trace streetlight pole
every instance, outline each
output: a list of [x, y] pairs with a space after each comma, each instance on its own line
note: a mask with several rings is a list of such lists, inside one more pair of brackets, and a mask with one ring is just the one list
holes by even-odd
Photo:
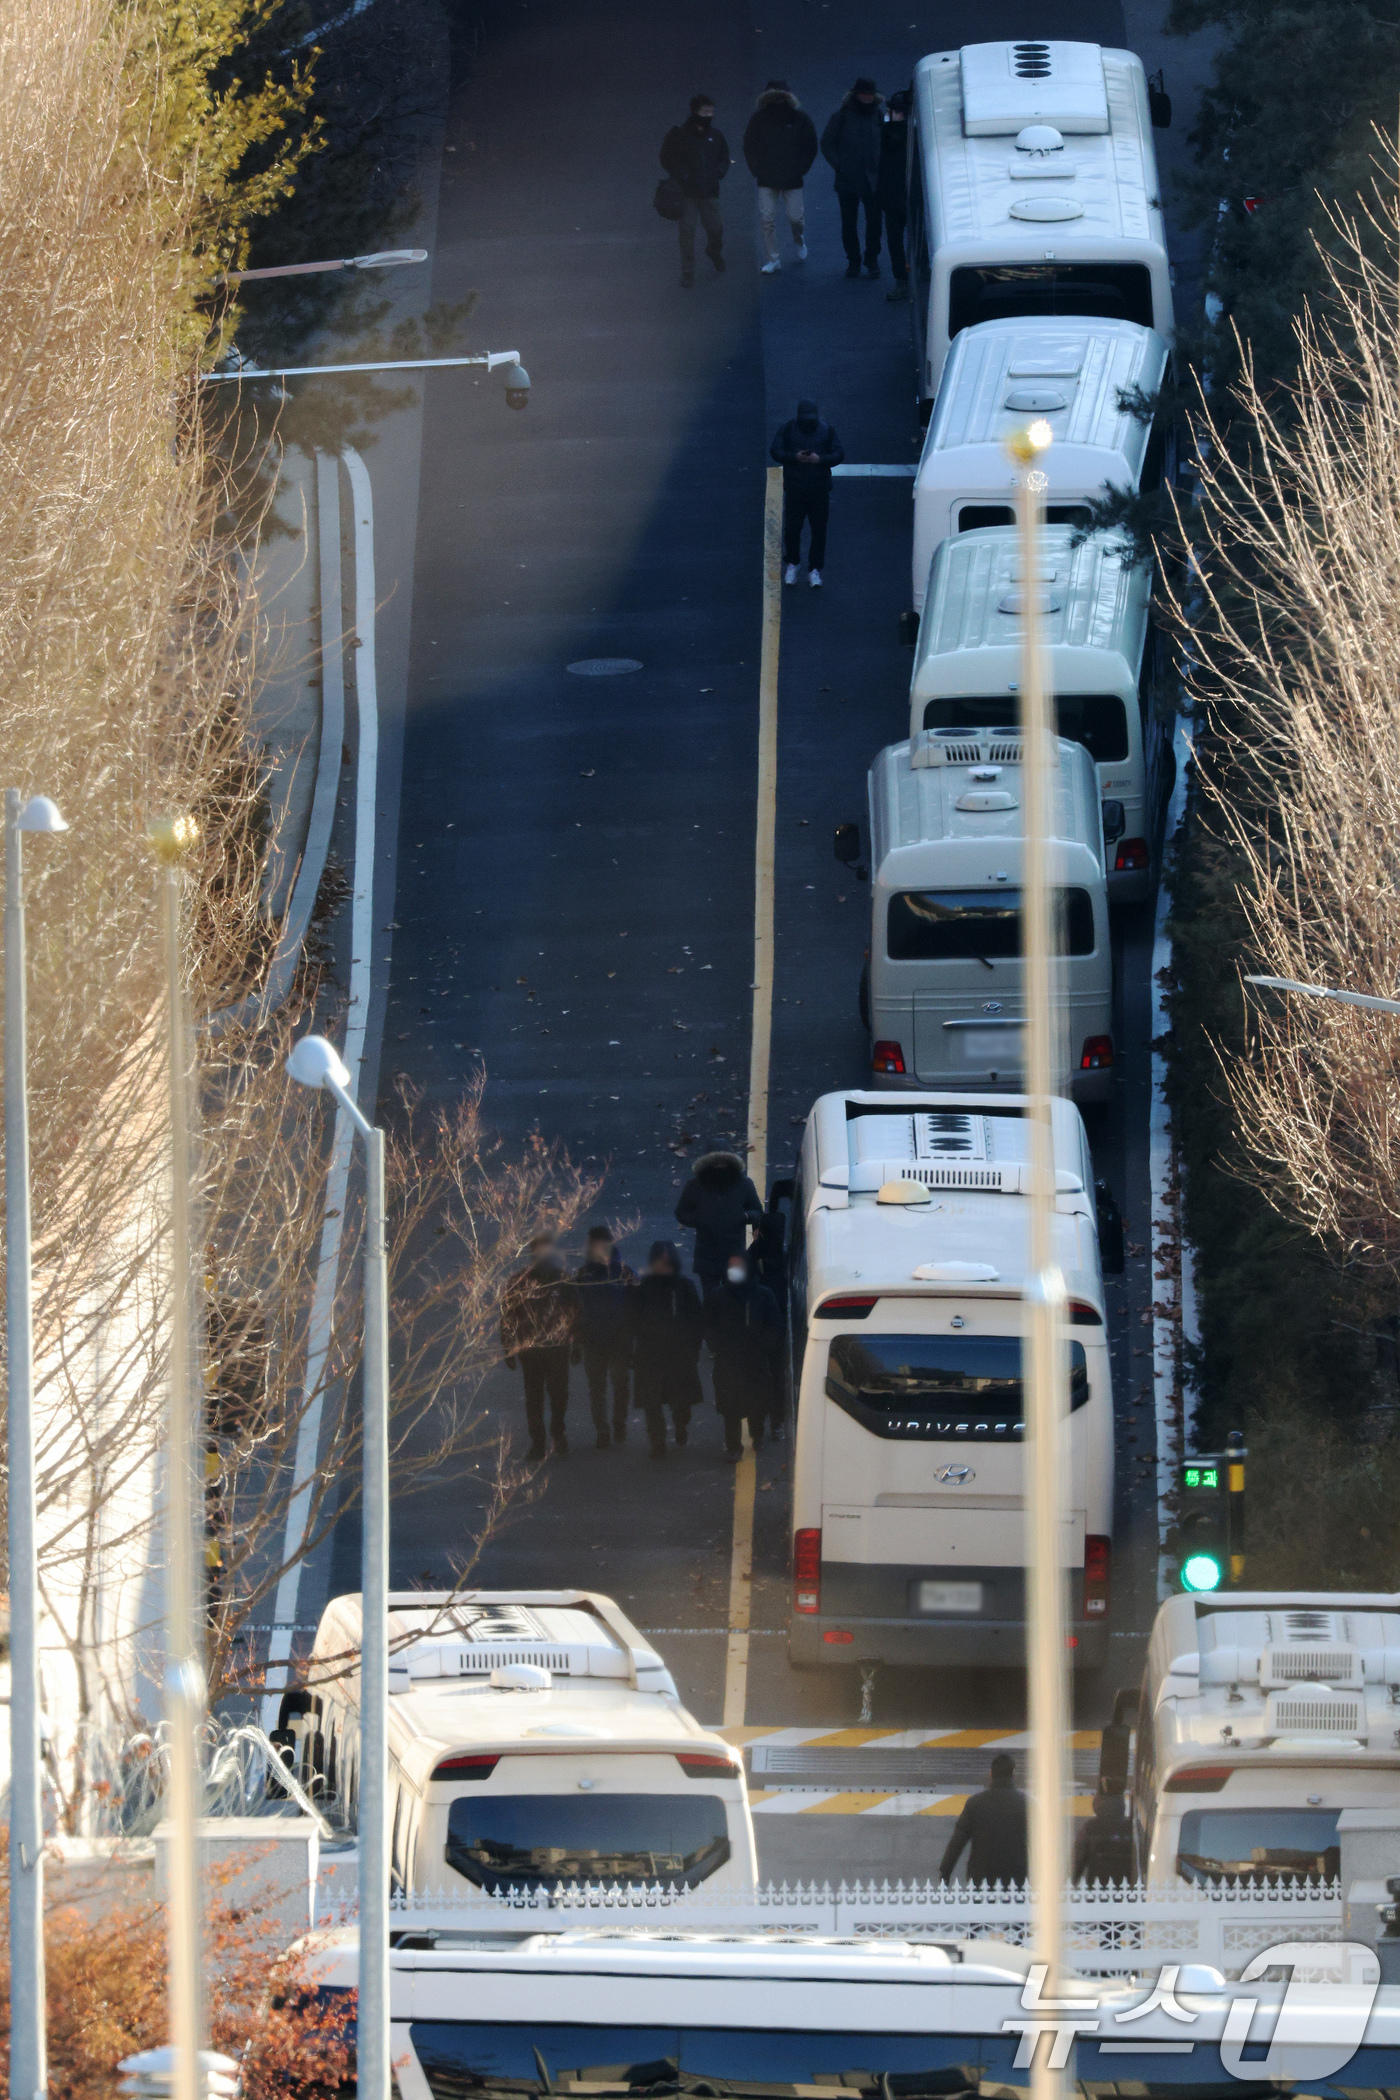
[[400, 249], [351, 257], [296, 264], [225, 272], [215, 281], [228, 284], [277, 278], [390, 268], [419, 263], [427, 259], [428, 251], [420, 249]]
[[1309, 985], [1298, 981], [1262, 975], [1248, 975], [1243, 979], [1246, 983], [1296, 994], [1301, 996], [1393, 1015], [1400, 1015], [1400, 1000], [1324, 987]]
[[168, 1912], [168, 1987], [173, 2057], [171, 2100], [199, 2100], [202, 1978], [197, 1821], [200, 1806], [199, 1735], [205, 1705], [206, 1683], [199, 1629], [195, 1540], [197, 1424], [192, 1388], [188, 1074], [189, 1048], [184, 1016], [181, 934], [182, 859], [199, 834], [192, 818], [177, 815], [154, 822], [148, 832], [160, 866], [161, 921], [166, 975], [171, 1179], [171, 1270], [166, 1470], [166, 1585], [167, 1646], [165, 1706], [170, 1738], [170, 1844]]
[[[1032, 1172], [1028, 1271], [1025, 1284], [1028, 1643], [1028, 1701], [1031, 1747], [1029, 1862], [1037, 1960], [1046, 1966], [1046, 1995], [1052, 1998], [1061, 1966], [1062, 1896], [1065, 1877], [1063, 1764], [1066, 1727], [1064, 1575], [1062, 1564], [1065, 1394], [1061, 1350], [1066, 1288], [1054, 1254], [1055, 1178], [1052, 1106], [1055, 1031], [1051, 886], [1047, 861], [1053, 822], [1054, 759], [1052, 719], [1040, 642], [1039, 516], [1047, 477], [1034, 463], [1052, 440], [1048, 423], [1036, 422], [1007, 441], [1017, 468], [1023, 634], [1021, 690], [1025, 819], [1022, 912], [1028, 1030], [1027, 1081]], [[1033, 2100], [1058, 2100], [1063, 2074], [1050, 2067], [1048, 2043], [1037, 2044], [1030, 2074]]]
[[33, 1404], [32, 1270], [27, 1083], [27, 1015], [22, 833], [61, 833], [69, 828], [53, 801], [39, 795], [24, 803], [17, 789], [5, 793], [6, 896], [5, 901], [5, 1050], [4, 1054], [8, 1454], [8, 1538], [11, 1626], [11, 1802], [9, 1840], [10, 1884], [10, 2088], [16, 2100], [42, 2100], [47, 2091], [42, 1789], [38, 1644], [37, 1528]]
[[363, 1480], [360, 1690], [359, 1867], [359, 1986], [357, 2032], [357, 2073], [359, 2100], [390, 2100], [389, 2011], [389, 1837], [386, 1811], [387, 1783], [389, 1512], [389, 1348], [383, 1132], [368, 1121], [349, 1092], [351, 1074], [327, 1039], [312, 1034], [298, 1041], [287, 1060], [288, 1074], [302, 1085], [327, 1089], [358, 1130], [365, 1144], [367, 1174], [363, 1366]]

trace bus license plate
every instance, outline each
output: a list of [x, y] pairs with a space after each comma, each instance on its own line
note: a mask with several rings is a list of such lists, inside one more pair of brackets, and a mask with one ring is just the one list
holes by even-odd
[[962, 1030], [964, 1054], [968, 1063], [991, 1068], [1009, 1069], [1020, 1065], [1023, 1053], [1021, 1029], [1007, 1029], [997, 1030]]
[[918, 1609], [931, 1613], [976, 1613], [983, 1608], [983, 1585], [978, 1582], [955, 1582], [924, 1580], [918, 1584], [917, 1593]]

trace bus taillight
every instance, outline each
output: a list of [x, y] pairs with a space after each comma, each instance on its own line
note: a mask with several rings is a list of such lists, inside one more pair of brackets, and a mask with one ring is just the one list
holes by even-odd
[[473, 1754], [452, 1757], [442, 1761], [434, 1769], [431, 1775], [432, 1780], [448, 1780], [483, 1781], [489, 1779], [499, 1760], [499, 1754]]
[[793, 1552], [794, 1586], [794, 1612], [814, 1615], [820, 1608], [821, 1531], [819, 1527], [799, 1529], [795, 1534]]
[[1107, 1536], [1089, 1534], [1085, 1541], [1084, 1584], [1084, 1613], [1086, 1617], [1106, 1617], [1109, 1610], [1111, 1578], [1111, 1539]]

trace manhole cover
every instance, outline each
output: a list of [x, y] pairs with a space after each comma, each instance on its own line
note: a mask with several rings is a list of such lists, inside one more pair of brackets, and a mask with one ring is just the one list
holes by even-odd
[[590, 677], [604, 677], [621, 675], [639, 671], [643, 666], [640, 660], [625, 658], [598, 658], [575, 661], [567, 666], [568, 671], [575, 675]]

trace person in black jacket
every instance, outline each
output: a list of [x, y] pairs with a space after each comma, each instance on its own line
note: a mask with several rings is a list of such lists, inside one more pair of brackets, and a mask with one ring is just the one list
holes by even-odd
[[653, 1460], [666, 1456], [665, 1406], [671, 1407], [676, 1446], [686, 1445], [691, 1411], [702, 1398], [697, 1363], [702, 1334], [701, 1303], [694, 1284], [680, 1273], [679, 1253], [672, 1242], [659, 1240], [651, 1246], [648, 1269], [627, 1295], [627, 1333], [632, 1353], [635, 1401], [644, 1412]]
[[1014, 1760], [1003, 1751], [992, 1758], [989, 1787], [968, 1799], [940, 1862], [940, 1880], [951, 1880], [963, 1849], [970, 1846], [967, 1880], [973, 1884], [1024, 1884], [1028, 1874], [1027, 1799], [1014, 1785]]
[[1123, 1791], [1102, 1786], [1093, 1798], [1091, 1818], [1081, 1823], [1074, 1844], [1070, 1879], [1077, 1884], [1093, 1883], [1116, 1884], [1135, 1879], [1132, 1828]]
[[714, 102], [710, 95], [698, 94], [691, 99], [689, 119], [668, 132], [660, 150], [661, 165], [682, 191], [685, 205], [678, 223], [682, 273], [681, 288], [693, 287], [695, 269], [695, 238], [697, 223], [704, 225], [707, 253], [717, 273], [724, 273], [723, 226], [718, 202], [720, 185], [732, 163], [724, 136], [713, 126]]
[[575, 1298], [555, 1255], [553, 1234], [541, 1233], [529, 1242], [530, 1264], [509, 1280], [502, 1297], [500, 1336], [504, 1359], [510, 1369], [520, 1368], [524, 1381], [526, 1416], [531, 1440], [528, 1456], [533, 1462], [545, 1456], [545, 1397], [550, 1401], [550, 1426], [555, 1456], [567, 1455], [566, 1419], [571, 1351], [574, 1336]]
[[861, 77], [825, 126], [821, 140], [821, 150], [833, 169], [841, 216], [842, 241], [847, 260], [847, 278], [859, 278], [862, 258], [858, 221], [862, 206], [865, 213], [864, 263], [867, 277], [878, 279], [881, 225], [878, 191], [883, 125], [882, 104], [874, 80]]
[[844, 461], [844, 450], [834, 428], [820, 419], [816, 402], [806, 398], [798, 402], [797, 415], [779, 429], [770, 448], [770, 457], [783, 468], [784, 484], [783, 534], [784, 583], [795, 585], [801, 562], [801, 536], [804, 520], [810, 524], [808, 578], [810, 587], [822, 587], [825, 560], [832, 468]]
[[908, 268], [904, 240], [907, 217], [907, 161], [909, 134], [908, 116], [912, 98], [909, 90], [900, 90], [890, 96], [882, 132], [877, 192], [895, 284], [886, 297], [888, 302], [903, 302], [909, 299]]
[[762, 1222], [763, 1204], [740, 1159], [730, 1152], [712, 1152], [699, 1157], [675, 1207], [676, 1221], [695, 1232], [693, 1269], [706, 1295], [722, 1281], [729, 1255], [744, 1250], [748, 1229]]
[[752, 1277], [747, 1255], [739, 1251], [728, 1258], [724, 1282], [709, 1296], [704, 1306], [705, 1336], [713, 1358], [716, 1405], [725, 1425], [725, 1458], [736, 1462], [742, 1455], [742, 1423], [746, 1418], [755, 1451], [762, 1446], [765, 1425], [783, 1405], [783, 1327], [781, 1313], [772, 1292]]
[[[585, 1262], [575, 1271], [576, 1304], [575, 1341], [588, 1384], [591, 1412], [599, 1450], [625, 1442], [630, 1396], [630, 1351], [626, 1334], [627, 1302], [636, 1280], [634, 1273], [617, 1255], [611, 1230], [600, 1224], [588, 1232]], [[608, 1407], [609, 1380], [612, 1388], [612, 1414], [610, 1427]]]
[[782, 269], [774, 230], [780, 200], [788, 219], [797, 262], [805, 262], [807, 255], [804, 233], [804, 178], [818, 155], [816, 128], [784, 80], [769, 80], [743, 135], [743, 155], [757, 186], [759, 227], [765, 254], [761, 273], [770, 275]]

